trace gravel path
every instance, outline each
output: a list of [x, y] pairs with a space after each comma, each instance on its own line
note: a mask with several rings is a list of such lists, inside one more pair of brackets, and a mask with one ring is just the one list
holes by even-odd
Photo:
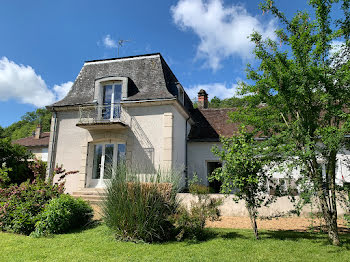
[[[304, 231], [309, 230], [312, 223], [312, 221], [310, 218], [292, 217], [287, 218], [282, 218], [267, 220], [263, 220], [257, 219], [258, 229], [277, 230], [285, 230]], [[247, 229], [251, 229], [250, 219], [247, 217], [221, 217], [221, 221], [213, 221], [215, 222], [208, 221], [206, 226], [214, 228], [226, 228]], [[338, 221], [340, 231], [346, 232], [350, 233], [350, 232], [345, 225], [345, 221], [339, 219], [339, 223]], [[319, 220], [313, 220], [313, 227], [319, 227], [320, 225]]]

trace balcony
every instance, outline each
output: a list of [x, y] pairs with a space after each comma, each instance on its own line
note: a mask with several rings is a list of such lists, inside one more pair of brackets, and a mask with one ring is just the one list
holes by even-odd
[[79, 120], [76, 126], [90, 130], [97, 129], [112, 129], [125, 128], [127, 127], [126, 122], [126, 114], [120, 103], [116, 103], [112, 104], [99, 105], [79, 106]]

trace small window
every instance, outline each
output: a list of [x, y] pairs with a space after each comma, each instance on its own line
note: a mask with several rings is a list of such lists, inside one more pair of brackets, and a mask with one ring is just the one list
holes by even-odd
[[[208, 181], [210, 190], [213, 193], [220, 193], [220, 189], [222, 184], [221, 182], [217, 180], [214, 180], [209, 182]], [[209, 178], [213, 172], [216, 168], [222, 167], [222, 166], [221, 162], [207, 162], [207, 174]]]
[[183, 105], [184, 103], [184, 91], [183, 87], [179, 84], [177, 85], [178, 91], [178, 99]]

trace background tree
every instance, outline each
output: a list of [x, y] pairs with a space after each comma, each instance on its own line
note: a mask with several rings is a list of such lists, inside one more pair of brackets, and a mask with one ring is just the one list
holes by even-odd
[[[279, 21], [282, 28], [276, 31], [278, 42], [269, 39], [263, 40], [259, 33], [252, 34], [251, 40], [255, 45], [255, 54], [259, 62], [258, 66], [247, 65], [247, 78], [253, 80], [254, 84], [241, 84], [241, 94], [246, 94], [252, 102], [231, 115], [234, 121], [241, 121], [254, 127], [261, 132], [271, 137], [269, 141], [275, 145], [275, 153], [281, 156], [281, 163], [286, 161], [299, 168], [303, 181], [307, 181], [317, 197], [325, 221], [327, 226], [329, 238], [334, 245], [340, 244], [337, 223], [337, 189], [336, 178], [337, 154], [347, 147], [348, 142], [344, 134], [349, 134], [349, 116], [348, 112], [350, 92], [349, 50], [350, 20], [349, 0], [340, 1], [336, 0], [310, 0], [309, 3], [315, 12], [312, 16], [307, 12], [297, 12], [293, 18], [289, 20], [275, 5], [273, 0], [266, 0], [261, 5], [261, 9], [266, 13], [271, 12]], [[331, 17], [332, 9], [337, 3], [343, 11], [343, 16]], [[334, 40], [342, 41], [341, 46], [337, 47], [340, 52], [334, 52]]]
[[262, 157], [262, 151], [264, 147], [255, 140], [253, 133], [248, 133], [242, 128], [240, 133], [230, 138], [221, 137], [222, 148], [214, 147], [212, 150], [215, 155], [217, 155], [224, 164], [223, 167], [215, 169], [209, 180], [215, 179], [222, 182], [221, 193], [229, 194], [233, 194], [236, 201], [240, 200], [244, 200], [247, 208], [256, 239], [259, 239], [258, 230], [256, 221], [258, 214], [258, 210], [263, 204], [267, 205], [271, 201], [270, 197], [267, 193], [267, 182], [271, 176], [266, 173], [266, 166], [269, 162], [267, 158]]
[[28, 159], [31, 155], [30, 154], [25, 147], [16, 144], [12, 144], [9, 138], [0, 139], [0, 167], [4, 165], [10, 169], [7, 174], [10, 180], [6, 181], [7, 185], [13, 184], [15, 183], [19, 184], [33, 177], [33, 173], [28, 166]]
[[[8, 137], [12, 140], [15, 140], [26, 137], [31, 136], [33, 131], [35, 131], [36, 126], [40, 123], [42, 127], [42, 132], [46, 132], [50, 131], [51, 116], [51, 112], [45, 109], [38, 108], [36, 111], [28, 112], [23, 116], [22, 116], [20, 121], [16, 122], [5, 128], [4, 128], [2, 133], [3, 137]], [[1, 128], [0, 130], [0, 138], [1, 136]]]

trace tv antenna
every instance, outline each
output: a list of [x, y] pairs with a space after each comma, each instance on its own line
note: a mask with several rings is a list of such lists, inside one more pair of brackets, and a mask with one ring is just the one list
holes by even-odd
[[118, 40], [117, 51], [117, 55], [119, 58], [119, 50], [123, 45], [123, 44], [127, 42], [131, 42], [131, 40], [126, 40], [120, 39], [122, 40]]

